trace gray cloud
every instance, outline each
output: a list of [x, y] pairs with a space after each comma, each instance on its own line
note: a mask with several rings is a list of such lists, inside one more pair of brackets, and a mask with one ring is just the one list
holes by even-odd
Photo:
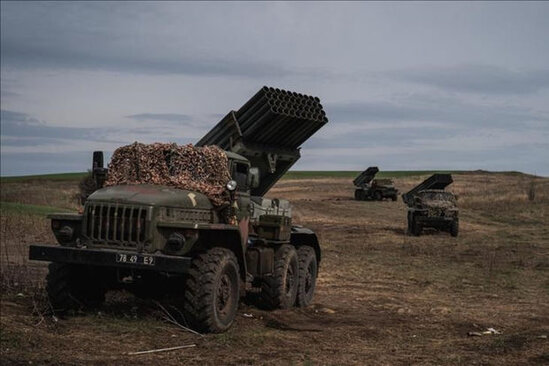
[[[70, 142], [79, 141], [88, 143], [90, 142], [116, 144], [120, 144], [122, 140], [110, 138], [116, 131], [115, 129], [105, 128], [60, 127], [56, 126], [52, 126], [43, 121], [24, 113], [7, 110], [0, 110], [2, 147], [31, 147], [51, 145], [63, 146]], [[6, 149], [3, 149], [2, 154], [7, 154]]]
[[4, 88], [1, 92], [1, 94], [2, 98], [13, 97], [18, 97], [22, 95], [19, 93], [8, 90], [4, 90]]
[[102, 70], [151, 74], [219, 75], [249, 77], [279, 77], [296, 74], [275, 64], [256, 62], [239, 62], [211, 57], [203, 58], [188, 56], [184, 58], [158, 54], [151, 51], [150, 54], [135, 56], [130, 53], [123, 54], [122, 51], [98, 46], [89, 48], [90, 43], [86, 42], [79, 47], [67, 47], [63, 44], [34, 44], [30, 42], [21, 43], [8, 40], [2, 40], [2, 63], [9, 67], [14, 66], [21, 68], [81, 69]]
[[[439, 150], [427, 152], [421, 149], [403, 149], [397, 145], [390, 149], [384, 149], [376, 153], [374, 148], [370, 154], [360, 153], [360, 163], [350, 155], [345, 156], [330, 154], [328, 149], [325, 155], [317, 154], [310, 150], [304, 150], [303, 157], [296, 165], [296, 169], [325, 170], [360, 170], [367, 166], [376, 164], [386, 170], [444, 170], [448, 169], [463, 170], [469, 170], [482, 169], [496, 171], [505, 171], [514, 170], [547, 176], [549, 174], [546, 163], [547, 146], [523, 144], [515, 146], [506, 146], [487, 150], [482, 152], [482, 159], [480, 159], [478, 150], [469, 151], [465, 149], [460, 151], [451, 151]], [[508, 163], [514, 161], [513, 165]]]
[[533, 93], [543, 89], [549, 88], [549, 69], [543, 70], [515, 71], [510, 70], [500, 67], [489, 65], [460, 65], [451, 67], [437, 67], [413, 69], [391, 73], [394, 78], [429, 85], [443, 89], [464, 92], [496, 94], [518, 94]]
[[505, 127], [513, 129], [521, 129], [529, 122], [549, 122], [549, 115], [526, 108], [511, 105], [491, 104], [476, 102], [469, 102], [456, 98], [448, 98], [436, 96], [429, 96], [417, 94], [410, 96], [389, 101], [370, 102], [366, 101], [328, 104], [326, 106], [332, 120], [336, 122], [364, 123], [368, 122], [407, 121], [430, 121], [453, 126], [457, 128], [462, 127]]
[[203, 116], [199, 116], [177, 113], [142, 113], [125, 116], [126, 117], [149, 127], [144, 129], [140, 127], [132, 128], [132, 132], [137, 132], [145, 134], [153, 135], [159, 131], [159, 129], [186, 128], [191, 128], [206, 133], [208, 128], [221, 119], [218, 114], [210, 114]]
[[128, 118], [133, 119], [139, 121], [149, 121], [153, 120], [169, 122], [186, 123], [193, 122], [193, 117], [189, 115], [185, 114], [171, 113], [140, 113], [142, 114], [137, 114], [126, 116]]
[[[235, 57], [230, 58], [197, 50], [192, 37], [174, 38], [174, 34], [164, 33], [165, 29], [160, 27], [143, 33], [143, 23], [149, 23], [174, 16], [150, 4], [135, 3], [131, 6], [121, 3], [90, 3], [75, 4], [62, 3], [34, 4], [7, 3], [2, 5], [1, 60], [6, 67], [28, 68], [75, 69], [106, 70], [110, 71], [153, 74], [220, 75], [246, 77], [280, 77], [296, 73], [276, 63]], [[187, 12], [177, 9], [183, 26], [194, 22], [191, 12]], [[139, 48], [132, 42], [122, 41], [130, 35], [139, 39]], [[216, 32], [212, 31], [205, 34], [197, 33], [193, 35], [197, 40]], [[163, 41], [159, 42], [155, 36], [162, 37]], [[8, 11], [10, 16], [3, 16]]]
[[[2, 172], [33, 173], [87, 169], [89, 156], [80, 158], [79, 151], [97, 149], [113, 150], [117, 146], [138, 140], [145, 142], [162, 141], [193, 142], [224, 116], [215, 114], [237, 108], [262, 85], [271, 84], [320, 96], [331, 122], [304, 145], [300, 169], [360, 169], [370, 159], [387, 169], [440, 167], [502, 169], [521, 169], [549, 173], [541, 156], [547, 156], [548, 146], [540, 139], [548, 135], [549, 53], [544, 35], [549, 32], [549, 3], [382, 3], [196, 2], [1, 2], [1, 12]], [[64, 152], [53, 156], [64, 161], [54, 166], [47, 161], [52, 153]]]
[[94, 140], [105, 139], [107, 131], [105, 129], [93, 128], [65, 127], [60, 127], [50, 126], [42, 121], [24, 113], [7, 110], [0, 110], [0, 117], [2, 128], [2, 136], [7, 137], [35, 138], [42, 139], [65, 139]]

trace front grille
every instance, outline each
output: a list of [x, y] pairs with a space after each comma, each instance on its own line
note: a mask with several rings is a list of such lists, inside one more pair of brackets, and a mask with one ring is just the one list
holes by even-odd
[[212, 211], [205, 209], [186, 209], [166, 208], [162, 208], [159, 215], [161, 220], [167, 222], [191, 222], [195, 223], [212, 222]]
[[101, 203], [91, 203], [85, 206], [86, 214], [85, 236], [93, 242], [102, 244], [133, 247], [143, 243], [147, 240], [148, 227], [150, 220], [150, 207], [124, 205]]

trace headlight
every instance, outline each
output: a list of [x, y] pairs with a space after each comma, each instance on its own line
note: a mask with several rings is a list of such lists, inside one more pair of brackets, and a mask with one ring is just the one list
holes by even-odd
[[63, 226], [59, 231], [59, 237], [63, 242], [67, 242], [71, 241], [74, 235], [74, 230], [72, 227], [65, 225], [67, 226]]
[[166, 243], [166, 248], [168, 252], [177, 252], [182, 249], [185, 244], [186, 240], [184, 236], [182, 234], [176, 233], [172, 233], [174, 234], [171, 234]]
[[53, 219], [51, 222], [51, 226], [54, 234], [58, 241], [62, 245], [71, 245], [75, 241], [77, 228], [75, 227], [76, 223], [69, 221], [65, 221]]
[[237, 186], [237, 182], [233, 180], [231, 180], [227, 182], [226, 187], [229, 191], [233, 191], [235, 190]]

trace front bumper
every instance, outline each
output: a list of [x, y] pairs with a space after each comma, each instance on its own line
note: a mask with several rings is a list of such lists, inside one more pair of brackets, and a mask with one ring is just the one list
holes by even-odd
[[437, 226], [449, 226], [452, 222], [456, 221], [456, 218], [448, 216], [416, 216], [416, 221], [422, 224], [422, 225]]
[[[87, 249], [55, 246], [37, 245], [31, 245], [29, 248], [29, 259], [34, 260], [65, 263], [100, 266], [115, 268], [137, 269], [173, 273], [187, 273], [191, 263], [191, 258], [185, 257], [170, 256], [161, 254], [145, 254], [122, 250], [102, 249]], [[119, 259], [122, 255], [126, 258], [137, 258], [135, 263], [128, 260], [120, 263]]]

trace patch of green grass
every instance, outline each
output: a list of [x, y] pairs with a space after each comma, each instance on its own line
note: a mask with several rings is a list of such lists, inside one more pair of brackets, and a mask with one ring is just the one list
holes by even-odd
[[40, 180], [63, 181], [72, 181], [72, 180], [76, 181], [82, 179], [88, 172], [77, 172], [75, 173], [65, 173], [53, 174], [37, 175], [19, 176], [1, 177], [0, 180], [1, 183], [6, 183], [27, 182]]
[[[326, 178], [355, 178], [362, 172], [358, 171], [288, 171], [283, 177], [283, 179], [303, 179]], [[380, 171], [376, 176], [376, 178], [395, 178], [412, 176], [429, 175], [436, 173], [462, 174], [464, 171], [445, 170], [445, 171], [429, 170], [423, 171]]]
[[72, 212], [67, 209], [48, 206], [35, 205], [18, 203], [12, 202], [0, 202], [0, 213], [3, 215], [29, 215], [45, 216], [49, 214], [63, 212]]
[[[66, 173], [37, 175], [1, 177], [0, 182], [5, 183], [28, 182], [44, 180], [55, 181], [78, 181], [84, 177], [88, 173], [84, 172], [79, 172], [75, 173]], [[282, 179], [303, 179], [326, 178], [354, 178], [359, 175], [362, 171], [289, 171], [284, 175]], [[405, 170], [401, 171], [380, 171], [375, 178], [394, 178], [414, 176], [429, 175], [436, 173], [463, 174], [475, 173], [472, 171], [448, 170]], [[511, 175], [516, 176], [525, 174], [517, 171], [503, 172], [498, 172], [478, 171], [483, 173]]]

